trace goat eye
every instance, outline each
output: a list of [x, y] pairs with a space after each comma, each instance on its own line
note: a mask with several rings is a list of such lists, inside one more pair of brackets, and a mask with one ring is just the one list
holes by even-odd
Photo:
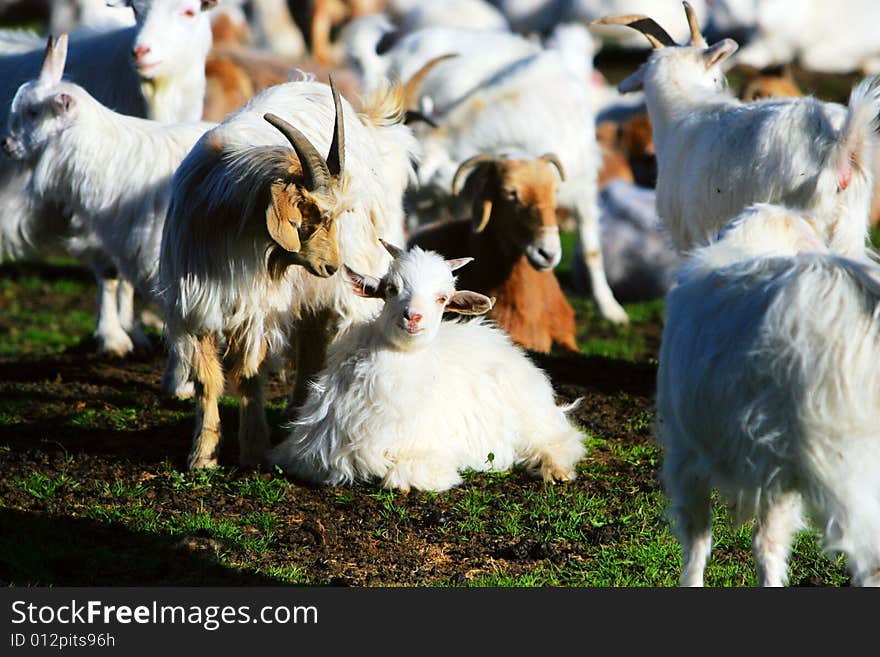
[[39, 111], [34, 108], [30, 108], [26, 111], [26, 115], [30, 118], [37, 118], [39, 115]]
[[446, 304], [448, 300], [447, 296], [442, 295], [437, 298], [437, 303], [440, 304]]
[[190, 9], [183, 10], [182, 15], [188, 18], [193, 18], [197, 15], [194, 9], [190, 8]]
[[505, 189], [505, 195], [508, 199], [512, 201], [516, 201], [518, 199], [518, 195], [516, 190], [514, 189]]
[[389, 296], [396, 296], [398, 292], [398, 287], [394, 284], [388, 284], [386, 288]]

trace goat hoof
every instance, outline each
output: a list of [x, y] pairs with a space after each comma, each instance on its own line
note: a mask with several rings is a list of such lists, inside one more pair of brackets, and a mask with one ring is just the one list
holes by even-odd
[[573, 478], [572, 473], [554, 464], [544, 464], [541, 469], [543, 480], [548, 483], [563, 483], [569, 481]]
[[215, 467], [219, 464], [216, 457], [193, 457], [191, 456], [188, 461], [188, 469], [191, 470], [203, 469]]
[[134, 345], [131, 339], [126, 332], [110, 334], [94, 334], [98, 344], [98, 354], [107, 355], [120, 358], [126, 356], [134, 351]]

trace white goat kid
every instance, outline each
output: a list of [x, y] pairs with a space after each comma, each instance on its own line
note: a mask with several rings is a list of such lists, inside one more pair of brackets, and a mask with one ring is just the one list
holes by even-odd
[[540, 473], [546, 481], [565, 481], [575, 477], [575, 466], [585, 453], [582, 434], [567, 420], [566, 409], [556, 406], [550, 381], [503, 332], [478, 320], [464, 323], [441, 322], [444, 311], [474, 316], [490, 310], [493, 300], [471, 291], [455, 291], [453, 271], [472, 259], [445, 260], [438, 254], [415, 247], [407, 253], [388, 247], [396, 257], [382, 279], [356, 273], [346, 266], [346, 274], [358, 295], [385, 300], [382, 312], [375, 320], [357, 325], [330, 348], [326, 367], [319, 375], [287, 439], [269, 452], [268, 461], [305, 480], [331, 485], [378, 479], [387, 488], [443, 491], [462, 482], [461, 470], [505, 470], [517, 464]]
[[663, 450], [662, 478], [683, 556], [682, 585], [701, 586], [711, 547], [711, 490], [716, 487], [735, 507], [739, 521], [757, 515], [752, 544], [760, 586], [781, 586], [787, 582], [787, 563], [794, 533], [802, 526], [801, 509], [803, 504], [822, 535], [825, 550], [845, 553], [854, 584], [880, 585], [880, 436], [876, 420], [880, 381], [876, 365], [880, 352], [880, 267], [829, 254], [823, 229], [808, 215], [779, 206], [754, 206], [735, 219], [711, 245], [697, 249], [680, 270], [675, 287], [668, 293], [657, 384], [657, 439]]
[[692, 8], [684, 3], [691, 30], [691, 43], [679, 47], [656, 22], [645, 16], [605, 17], [600, 23], [626, 25], [643, 33], [655, 48], [645, 65], [619, 85], [622, 92], [643, 89], [652, 124], [658, 167], [657, 208], [679, 252], [709, 241], [728, 220], [753, 203], [776, 203], [808, 211], [823, 225], [833, 251], [856, 259], [863, 255], [867, 232], [867, 220], [872, 190], [871, 157], [880, 102], [880, 80], [871, 77], [854, 88], [847, 107], [810, 98], [777, 99], [743, 103], [726, 90], [721, 65], [737, 48], [737, 43], [727, 38], [709, 47], [701, 35]]
[[[3, 143], [11, 158], [26, 162], [33, 173], [28, 190], [37, 205], [62, 207], [83, 222], [82, 234], [96, 236], [102, 253], [106, 253], [125, 281], [130, 281], [147, 300], [160, 303], [156, 288], [160, 243], [174, 172], [194, 144], [213, 124], [198, 122], [166, 124], [116, 113], [102, 105], [80, 86], [62, 81], [67, 45], [66, 35], [62, 35], [56, 43], [50, 43], [40, 77], [23, 85], [14, 98], [9, 121], [12, 131]], [[166, 388], [175, 396], [189, 396], [191, 385], [187, 383], [187, 363], [174, 363], [174, 350]]]
[[[71, 42], [66, 72], [70, 79], [84, 87], [101, 103], [117, 112], [167, 122], [198, 120], [202, 115], [205, 84], [205, 58], [211, 46], [210, 25], [205, 11], [214, 5], [217, 0], [135, 0], [128, 3], [134, 10], [136, 25], [96, 33], [87, 31]], [[48, 206], [34, 207], [26, 192], [31, 172], [27, 166], [4, 158], [0, 162], [0, 255], [22, 257], [40, 250], [69, 231], [69, 216], [63, 208]], [[132, 350], [135, 342], [145, 342], [137, 330], [132, 315], [132, 286], [118, 281], [109, 258], [99, 250], [96, 239], [85, 236], [74, 226], [75, 239], [67, 244], [73, 252], [92, 266], [100, 285], [100, 313], [96, 333], [100, 351], [121, 355]], [[20, 85], [39, 76], [44, 58], [42, 47], [35, 42], [29, 51], [0, 56], [0, 126], [6, 127], [11, 102]], [[117, 286], [120, 290], [120, 300], [115, 299]]]

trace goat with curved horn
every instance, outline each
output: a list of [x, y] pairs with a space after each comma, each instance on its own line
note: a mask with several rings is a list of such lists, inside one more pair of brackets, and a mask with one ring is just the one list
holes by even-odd
[[669, 46], [676, 46], [677, 44], [672, 38], [655, 20], [644, 15], [636, 14], [619, 16], [608, 16], [600, 18], [590, 22], [590, 25], [623, 25], [631, 28], [639, 32], [645, 36], [654, 49], [658, 49]]
[[323, 192], [330, 188], [331, 176], [327, 163], [317, 150], [303, 133], [282, 118], [272, 113], [266, 113], [263, 118], [281, 132], [287, 139], [296, 153], [301, 165], [305, 188], [310, 191]]
[[460, 190], [460, 184], [464, 178], [467, 171], [472, 168], [484, 162], [495, 162], [499, 159], [496, 156], [487, 154], [478, 154], [467, 159], [460, 164], [454, 175], [452, 183], [452, 191], [453, 195], [457, 195]]
[[418, 69], [407, 81], [403, 86], [404, 96], [404, 107], [407, 108], [413, 107], [416, 103], [421, 85], [429, 73], [439, 64], [450, 59], [458, 57], [459, 53], [449, 53], [432, 58], [429, 60]]
[[403, 255], [405, 251], [399, 247], [379, 237], [380, 242], [386, 250], [390, 254], [392, 258], [396, 259]]

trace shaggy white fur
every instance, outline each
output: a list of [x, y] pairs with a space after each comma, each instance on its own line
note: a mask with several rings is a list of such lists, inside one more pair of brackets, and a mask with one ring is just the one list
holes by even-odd
[[711, 489], [716, 488], [734, 505], [739, 520], [757, 515], [753, 544], [760, 585], [784, 586], [793, 533], [802, 526], [802, 503], [821, 533], [826, 550], [845, 553], [854, 584], [880, 585], [880, 439], [875, 418], [880, 386], [875, 357], [880, 351], [880, 267], [829, 254], [822, 227], [805, 214], [775, 206], [758, 206], [747, 210], [724, 230], [715, 244], [697, 249], [680, 270], [676, 285], [668, 295], [657, 382], [657, 438], [664, 451], [662, 477], [683, 555], [682, 585], [701, 586], [711, 546]]
[[582, 434], [566, 418], [567, 409], [556, 406], [550, 381], [504, 333], [481, 320], [462, 322], [441, 322], [444, 311], [478, 314], [491, 308], [491, 300], [471, 292], [455, 291], [452, 270], [470, 259], [445, 262], [438, 254], [416, 248], [397, 257], [382, 280], [352, 275], [367, 295], [385, 298], [383, 310], [375, 320], [357, 325], [329, 349], [326, 368], [319, 375], [287, 439], [270, 451], [267, 459], [292, 475], [331, 486], [376, 479], [388, 488], [444, 491], [462, 482], [461, 470], [505, 470], [518, 463], [541, 473], [546, 480], [565, 480], [575, 477], [575, 466], [585, 453]]
[[[62, 207], [77, 217], [75, 232], [82, 239], [98, 238], [95, 246], [108, 256], [125, 281], [131, 282], [146, 299], [159, 303], [156, 289], [160, 243], [174, 172], [199, 137], [214, 125], [200, 122], [166, 124], [116, 113], [106, 108], [81, 87], [61, 80], [65, 52], [59, 51], [40, 77], [23, 85], [14, 97], [9, 122], [12, 131], [4, 144], [10, 156], [25, 163], [33, 172], [28, 191], [36, 206]], [[190, 396], [192, 387], [187, 384], [187, 363], [171, 363], [169, 387], [176, 396]], [[106, 345], [118, 345], [124, 350], [129, 334], [111, 322], [102, 329]], [[100, 297], [99, 323], [116, 311], [111, 284]]]
[[[284, 136], [263, 118], [268, 111], [281, 117], [301, 131], [320, 153], [327, 153], [334, 128], [334, 105], [328, 85], [303, 79], [267, 89], [202, 137], [176, 172], [162, 241], [159, 276], [165, 305], [166, 336], [184, 361], [197, 353], [196, 342], [201, 335], [220, 335], [234, 341], [240, 361], [237, 371], [244, 379], [259, 376], [267, 361], [285, 356], [295, 328], [300, 348], [309, 349], [319, 368], [325, 344], [301, 344], [318, 336], [302, 338], [299, 327], [306, 318], [322, 318], [317, 333], [343, 331], [352, 321], [367, 319], [378, 311], [377, 304], [355, 297], [341, 276], [318, 277], [299, 266], [289, 266], [278, 279], [271, 276], [266, 255], [273, 243], [266, 229], [266, 207], [271, 183], [288, 175], [290, 146]], [[390, 112], [359, 116], [345, 99], [341, 99], [345, 138], [345, 174], [329, 199], [315, 199], [336, 222], [340, 258], [367, 273], [380, 273], [387, 267], [388, 255], [377, 240], [381, 237], [402, 241], [403, 225], [402, 195], [419, 148], [409, 127], [396, 122], [403, 107], [389, 104]], [[240, 426], [239, 439], [242, 449], [269, 441], [261, 404], [254, 427]], [[298, 361], [295, 397], [313, 371]], [[256, 447], [241, 457], [253, 463], [263, 454]], [[192, 467], [211, 465], [214, 459], [191, 457]]]

